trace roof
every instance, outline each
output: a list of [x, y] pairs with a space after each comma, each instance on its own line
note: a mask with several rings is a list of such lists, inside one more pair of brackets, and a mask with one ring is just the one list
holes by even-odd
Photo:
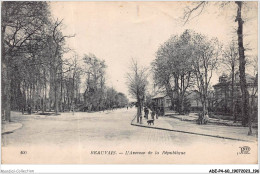
[[165, 97], [167, 95], [163, 93], [159, 93], [157, 94], [153, 97], [152, 98], [152, 99], [161, 98]]
[[[222, 86], [226, 85], [227, 86], [231, 84], [231, 77], [228, 77], [226, 82], [222, 83], [224, 82], [220, 82], [212, 86], [215, 87]], [[255, 77], [251, 75], [246, 73], [245, 76], [246, 74], [246, 80], [247, 84], [253, 84], [255, 80]], [[237, 72], [236, 71], [235, 76], [234, 82], [237, 84], [239, 84], [240, 81], [239, 72]]]

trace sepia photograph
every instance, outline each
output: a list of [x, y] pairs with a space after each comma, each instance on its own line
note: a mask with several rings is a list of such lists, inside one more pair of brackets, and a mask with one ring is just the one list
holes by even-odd
[[[78, 1], [1, 1], [1, 164], [8, 164], [215, 164], [258, 164], [258, 1], [138, 1], [112, 1], [104, 2]], [[248, 169], [252, 173], [260, 173], [257, 169], [252, 170]], [[220, 173], [213, 170], [209, 173]]]

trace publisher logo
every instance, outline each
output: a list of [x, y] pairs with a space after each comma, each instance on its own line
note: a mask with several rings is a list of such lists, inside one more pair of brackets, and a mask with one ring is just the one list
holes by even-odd
[[240, 150], [239, 154], [251, 154], [249, 153], [251, 149], [249, 146], [242, 146], [244, 147], [240, 147], [239, 146]]

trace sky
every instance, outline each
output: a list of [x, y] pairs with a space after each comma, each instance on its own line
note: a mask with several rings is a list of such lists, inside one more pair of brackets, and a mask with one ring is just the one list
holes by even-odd
[[[193, 19], [185, 25], [182, 19], [185, 7], [192, 2], [97, 2], [51, 2], [51, 11], [54, 19], [63, 19], [63, 35], [71, 35], [75, 34], [74, 38], [67, 39], [67, 45], [71, 48], [82, 58], [84, 54], [94, 53], [98, 58], [105, 60], [107, 67], [107, 86], [114, 87], [117, 91], [125, 93], [129, 97], [126, 81], [126, 75], [129, 70], [131, 59], [137, 60], [140, 65], [149, 67], [155, 58], [156, 52], [161, 44], [162, 44], [173, 35], [179, 35], [187, 29], [191, 29], [210, 38], [217, 37], [222, 44], [227, 45], [234, 37], [236, 40], [236, 30], [237, 24], [235, 21], [236, 7], [233, 2], [220, 9], [218, 5], [210, 1], [208, 7], [204, 9], [203, 13]], [[246, 48], [251, 48], [245, 53], [251, 55], [257, 55], [257, 2], [248, 2], [247, 7], [243, 12], [245, 20], [244, 28]], [[223, 70], [218, 70], [213, 74], [212, 84], [216, 84]], [[150, 78], [150, 86], [152, 86], [152, 75]]]

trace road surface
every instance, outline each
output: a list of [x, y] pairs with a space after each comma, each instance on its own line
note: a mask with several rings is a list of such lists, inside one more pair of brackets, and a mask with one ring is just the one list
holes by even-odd
[[[251, 143], [187, 134], [133, 126], [130, 124], [136, 112], [135, 108], [124, 108], [119, 110], [91, 113], [82, 112], [72, 113], [63, 113], [57, 116], [27, 115], [23, 115], [13, 112], [11, 117], [13, 121], [22, 123], [23, 127], [11, 133], [2, 135], [2, 163], [8, 163], [56, 164], [95, 163], [192, 163], [232, 163], [236, 162], [245, 163], [255, 163], [257, 154], [256, 143]], [[250, 146], [251, 150], [251, 155], [238, 154], [241, 146]], [[186, 126], [192, 126], [188, 122]]]

